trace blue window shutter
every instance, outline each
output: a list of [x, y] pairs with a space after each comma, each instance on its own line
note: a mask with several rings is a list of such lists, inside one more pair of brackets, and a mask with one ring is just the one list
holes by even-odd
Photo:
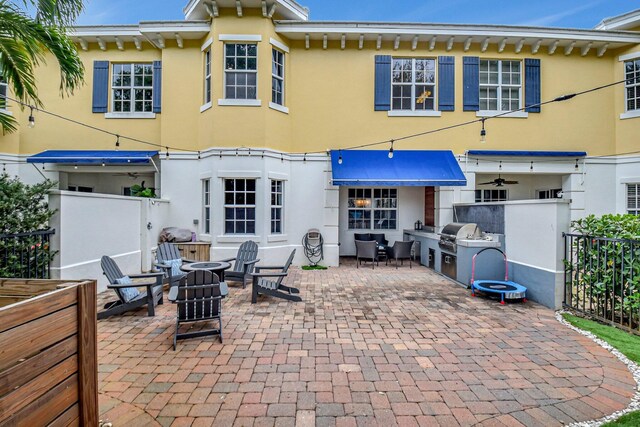
[[439, 111], [455, 111], [455, 57], [451, 56], [440, 56], [438, 59], [438, 87], [439, 91], [438, 100], [438, 107]]
[[109, 61], [94, 61], [93, 72], [93, 88], [92, 111], [94, 113], [106, 113], [108, 108], [109, 72]]
[[389, 111], [391, 108], [391, 56], [387, 55], [375, 55], [375, 90], [374, 111]]
[[161, 113], [161, 102], [162, 98], [161, 94], [162, 80], [162, 61], [153, 61], [153, 113]]
[[463, 111], [479, 111], [479, 57], [463, 57]]
[[541, 109], [540, 105], [529, 107], [529, 106], [541, 103], [540, 64], [540, 59], [525, 59], [525, 111], [532, 113], [540, 113]]

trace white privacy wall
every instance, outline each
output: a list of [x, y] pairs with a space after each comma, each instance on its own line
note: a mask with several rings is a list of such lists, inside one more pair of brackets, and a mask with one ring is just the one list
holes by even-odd
[[56, 234], [52, 237], [52, 249], [58, 252], [53, 262], [51, 274], [53, 278], [68, 279], [98, 279], [99, 291], [105, 290], [107, 282], [100, 267], [100, 258], [104, 255], [109, 255], [116, 261], [124, 274], [135, 274], [141, 272], [142, 247], [141, 212], [148, 200], [120, 196], [57, 191], [49, 196], [50, 206], [57, 211], [51, 222]]

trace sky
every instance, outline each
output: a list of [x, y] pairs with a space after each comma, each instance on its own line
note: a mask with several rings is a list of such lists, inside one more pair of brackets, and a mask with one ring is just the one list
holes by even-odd
[[[464, 23], [544, 26], [591, 29], [604, 18], [617, 15], [640, 8], [640, 2], [636, 0], [447, 0], [299, 0], [300, 4], [309, 8], [311, 20], [364, 21], [450, 23]], [[77, 25], [132, 24], [147, 20], [178, 20], [185, 19], [182, 11], [188, 0], [86, 0], [85, 12], [78, 20]]]

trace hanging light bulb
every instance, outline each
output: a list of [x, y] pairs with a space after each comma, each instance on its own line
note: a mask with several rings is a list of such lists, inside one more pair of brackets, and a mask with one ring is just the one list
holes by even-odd
[[78, 166], [76, 165], [74, 165], [74, 169], [77, 170], [78, 168]]
[[101, 163], [102, 168], [103, 167], [107, 166], [106, 165], [104, 161]]
[[219, 158], [222, 159], [222, 151], [220, 151], [219, 154]]
[[7, 164], [3, 163], [3, 173], [6, 173], [6, 165]]
[[166, 159], [169, 159], [170, 155], [169, 152], [169, 148], [168, 146], [164, 147], [166, 148]]
[[388, 158], [391, 159], [392, 159], [394, 154], [394, 150], [393, 146], [394, 144], [394, 140], [391, 140], [390, 143], [391, 143], [390, 148], [388, 154]]
[[281, 162], [284, 162], [283, 154], [281, 152]]
[[343, 162], [342, 153], [341, 155], [341, 150], [339, 150], [339, 154], [338, 163], [339, 164], [341, 165]]
[[480, 132], [480, 141], [482, 144], [486, 143], [486, 138], [485, 121], [484, 117], [481, 121], [482, 125], [482, 128]]
[[479, 162], [477, 158], [476, 159], [476, 166], [479, 166]]
[[306, 163], [306, 153], [304, 153], [303, 160], [304, 163]]
[[264, 151], [262, 151], [261, 154], [261, 158], [264, 158]]
[[199, 150], [197, 153], [197, 157], [199, 161], [201, 158], [201, 154]]
[[237, 157], [238, 155], [238, 150], [236, 147], [235, 154]]
[[579, 161], [580, 160], [576, 159], [575, 168], [576, 172], [579, 168]]
[[116, 135], [116, 139], [115, 146], [116, 151], [119, 150], [120, 144], [119, 139], [119, 135]]
[[502, 161], [500, 161], [499, 164], [499, 170], [502, 170]]
[[34, 108], [32, 107], [30, 107], [30, 114], [28, 120], [28, 126], [29, 128], [33, 128], [35, 125], [35, 118], [33, 114]]
[[531, 173], [534, 169], [533, 165], [533, 161], [531, 161], [530, 169]]

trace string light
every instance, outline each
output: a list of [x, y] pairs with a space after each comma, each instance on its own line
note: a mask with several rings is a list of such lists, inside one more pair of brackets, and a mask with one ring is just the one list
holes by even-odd
[[306, 153], [304, 153], [303, 160], [304, 163], [306, 163]]
[[116, 135], [116, 141], [115, 143], [116, 151], [119, 150], [120, 145], [119, 138], [120, 138], [119, 135]]
[[[101, 165], [103, 167], [107, 166], [106, 165], [104, 161], [103, 161]], [[44, 167], [43, 168], [44, 170]]]
[[261, 158], [264, 158], [264, 151], [262, 151], [261, 154]]
[[482, 128], [480, 132], [480, 141], [482, 144], [486, 143], [486, 137], [485, 122], [486, 118], [482, 118], [481, 120]]
[[199, 150], [197, 153], [197, 157], [199, 161], [201, 158], [201, 154]]
[[166, 148], [166, 159], [168, 160], [170, 156], [169, 152], [169, 148], [168, 146], [164, 147]]
[[530, 167], [530, 171], [533, 171], [534, 170], [533, 161], [531, 161]]
[[30, 114], [28, 120], [28, 126], [29, 128], [33, 128], [35, 125], [35, 118], [33, 114], [34, 110], [34, 107], [30, 106]]
[[77, 170], [78, 168], [78, 166], [76, 165], [74, 165], [74, 169]]
[[6, 165], [7, 164], [3, 163], [3, 173], [6, 173]]
[[219, 151], [219, 158], [222, 159], [222, 151]]
[[341, 165], [343, 162], [342, 154], [342, 150], [339, 150], [339, 154], [338, 163], [339, 164]]
[[499, 170], [502, 170], [502, 161], [500, 161], [499, 164]]
[[283, 154], [281, 152], [281, 162], [284, 162]]
[[235, 152], [235, 156], [238, 156], [238, 149], [236, 148]]
[[392, 159], [394, 154], [394, 147], [393, 149], [394, 140], [391, 140], [390, 143], [390, 147], [388, 155], [389, 160], [390, 159]]
[[575, 164], [575, 170], [577, 171], [579, 168], [579, 159], [576, 159]]
[[479, 166], [479, 161], [476, 157], [476, 166]]

